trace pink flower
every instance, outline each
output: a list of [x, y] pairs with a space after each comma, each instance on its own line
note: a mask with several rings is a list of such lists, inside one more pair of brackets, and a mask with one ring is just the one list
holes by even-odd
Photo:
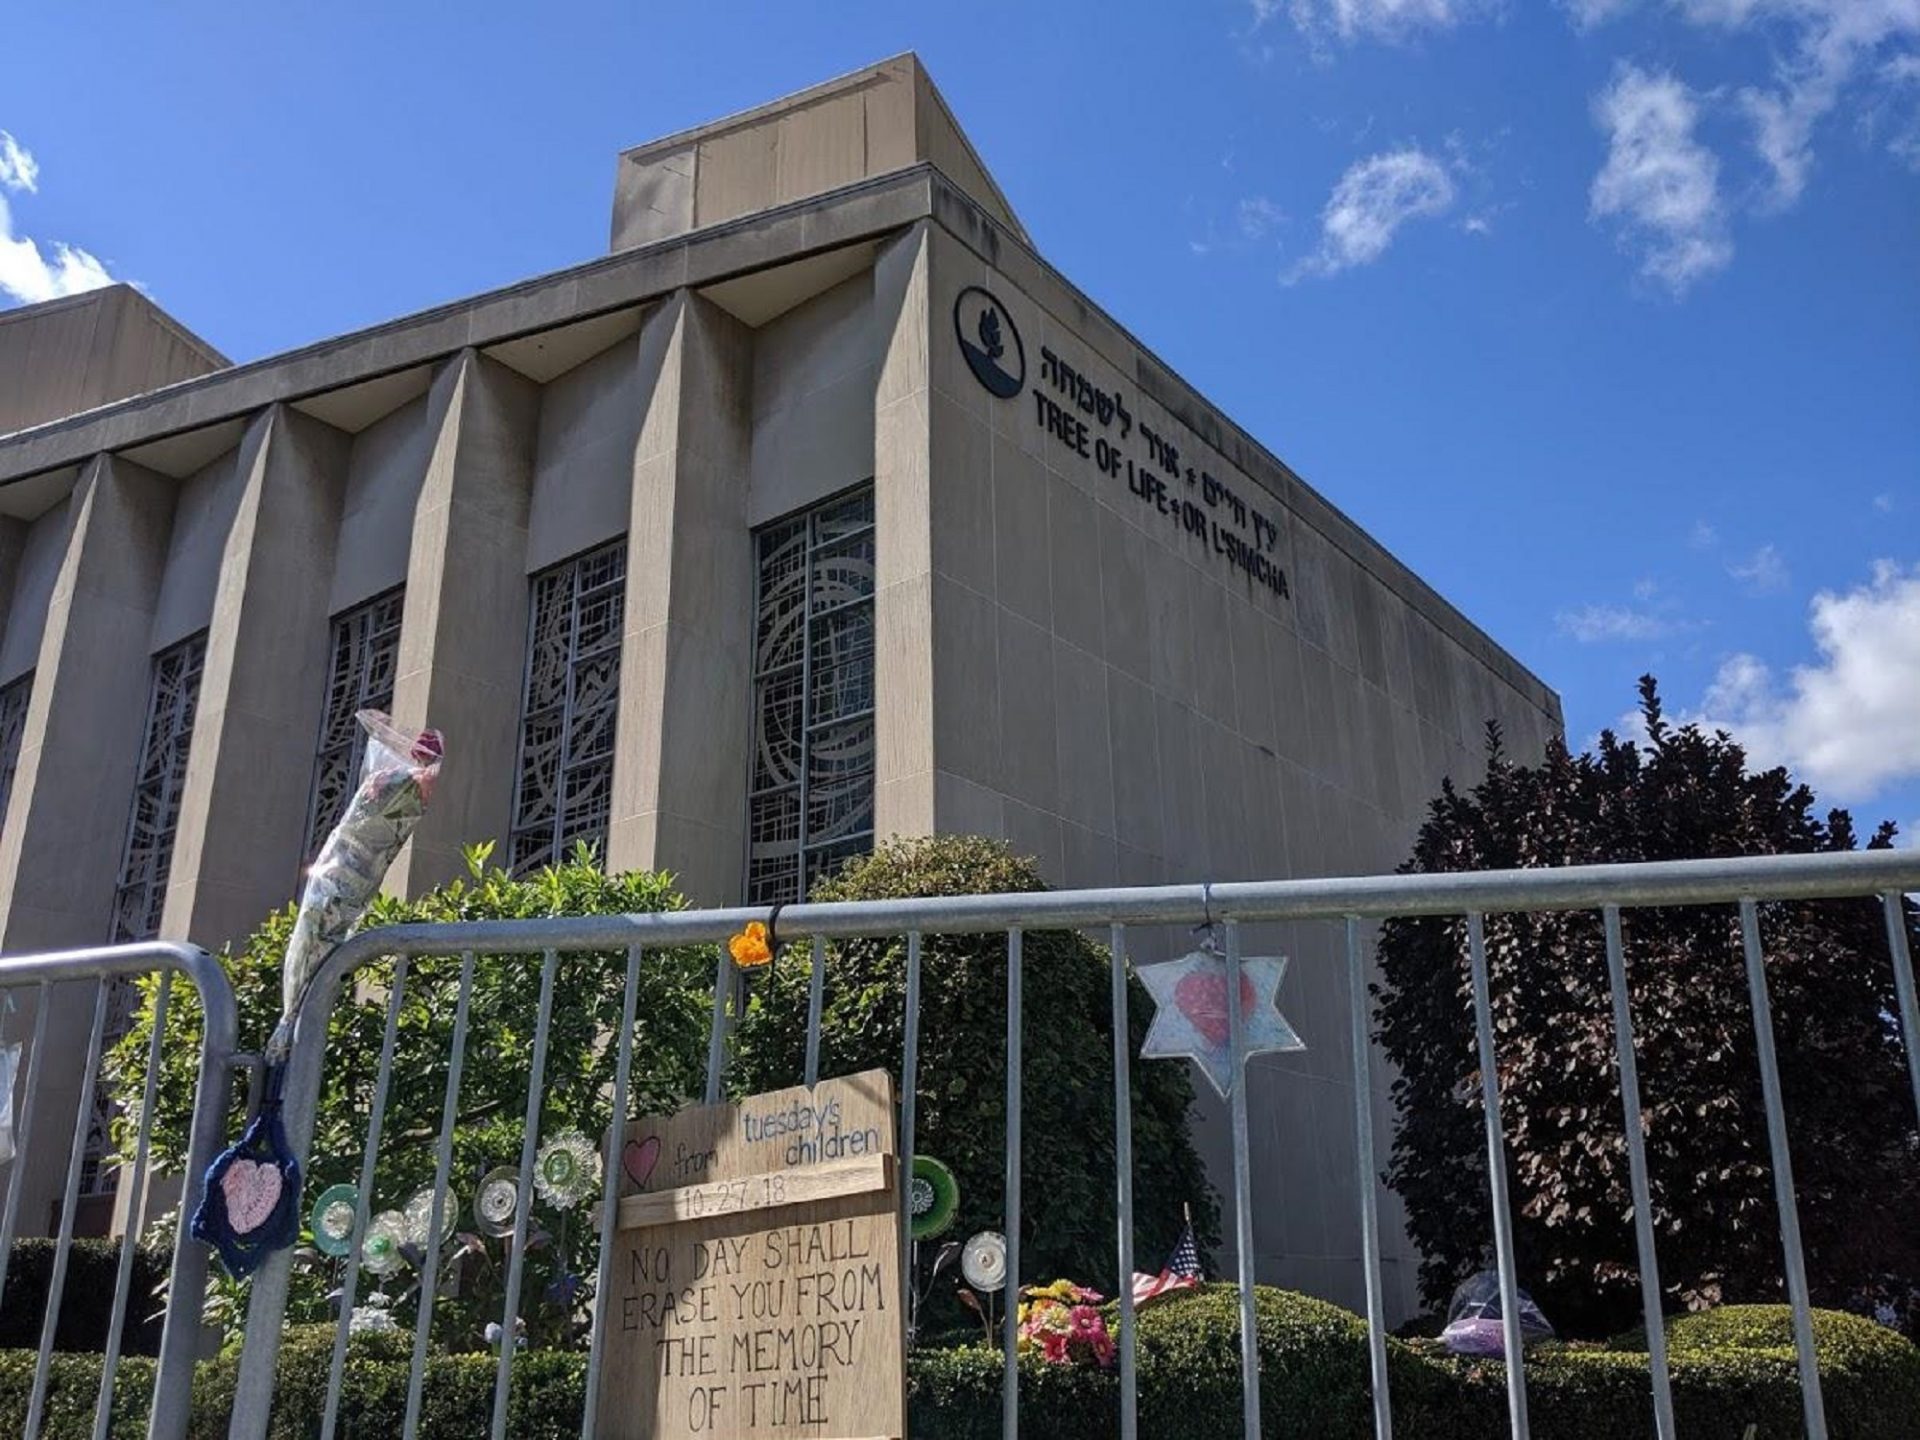
[[1103, 1368], [1110, 1368], [1114, 1362], [1116, 1353], [1115, 1343], [1103, 1327], [1101, 1331], [1092, 1341], [1093, 1352], [1096, 1360]]
[[1039, 1336], [1043, 1360], [1052, 1364], [1069, 1364], [1068, 1337], [1065, 1333], [1054, 1330], [1043, 1330]]
[[1074, 1306], [1069, 1315], [1069, 1324], [1071, 1332], [1075, 1338], [1090, 1339], [1096, 1334], [1105, 1334], [1104, 1324], [1098, 1312], [1089, 1305]]

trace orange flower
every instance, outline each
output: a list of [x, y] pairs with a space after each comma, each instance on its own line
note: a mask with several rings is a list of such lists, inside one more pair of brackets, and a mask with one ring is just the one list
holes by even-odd
[[769, 942], [768, 928], [763, 922], [754, 921], [747, 924], [743, 931], [730, 938], [727, 947], [736, 965], [744, 969], [758, 967], [770, 963], [773, 957]]

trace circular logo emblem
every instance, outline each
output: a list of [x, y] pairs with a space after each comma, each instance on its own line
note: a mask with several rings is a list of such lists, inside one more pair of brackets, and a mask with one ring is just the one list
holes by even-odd
[[1025, 361], [1023, 345], [1010, 314], [994, 296], [978, 286], [968, 286], [957, 297], [954, 314], [957, 340], [971, 371], [984, 388], [1003, 400], [1018, 395], [1025, 384]]

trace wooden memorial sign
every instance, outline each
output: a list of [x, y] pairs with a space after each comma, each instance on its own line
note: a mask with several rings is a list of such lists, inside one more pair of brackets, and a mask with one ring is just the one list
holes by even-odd
[[789, 1440], [898, 1440], [905, 1435], [904, 1320], [900, 1303], [901, 1224], [892, 1079], [878, 1070], [847, 1077], [629, 1123], [621, 1156], [620, 1195], [598, 1403], [597, 1440]]

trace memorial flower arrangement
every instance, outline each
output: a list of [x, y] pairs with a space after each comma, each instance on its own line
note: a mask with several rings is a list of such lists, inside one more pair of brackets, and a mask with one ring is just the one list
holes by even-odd
[[1061, 1278], [1050, 1285], [1023, 1287], [1017, 1313], [1018, 1347], [1023, 1354], [1037, 1350], [1044, 1362], [1052, 1364], [1094, 1363], [1104, 1368], [1113, 1365], [1116, 1346], [1097, 1307], [1104, 1298], [1097, 1292]]
[[728, 942], [729, 953], [737, 966], [743, 969], [757, 968], [769, 964], [773, 957], [768, 925], [759, 921], [748, 922], [742, 931], [731, 937]]

